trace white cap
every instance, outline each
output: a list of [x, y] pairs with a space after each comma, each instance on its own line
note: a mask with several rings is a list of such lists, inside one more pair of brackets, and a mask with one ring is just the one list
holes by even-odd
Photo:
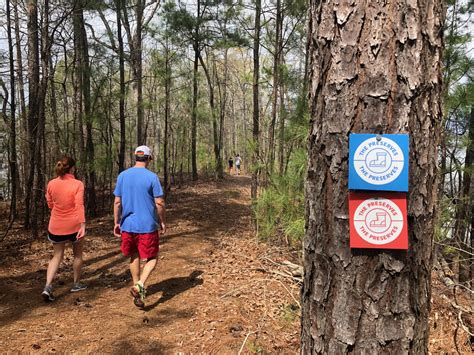
[[135, 155], [140, 156], [152, 156], [152, 152], [150, 148], [144, 145], [140, 146], [135, 149]]

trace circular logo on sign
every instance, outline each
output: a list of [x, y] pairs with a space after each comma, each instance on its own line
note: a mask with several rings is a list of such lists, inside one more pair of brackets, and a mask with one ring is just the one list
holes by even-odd
[[404, 222], [402, 213], [399, 207], [391, 200], [382, 198], [372, 198], [364, 201], [356, 208], [353, 220], [355, 228], [360, 237], [370, 244], [381, 245], [390, 243], [398, 238], [402, 231]]
[[389, 138], [382, 137], [377, 140], [376, 136], [366, 140], [359, 145], [355, 151], [353, 159], [355, 169], [360, 178], [369, 184], [378, 185], [384, 185], [392, 182], [396, 180], [402, 172], [404, 165], [404, 156], [402, 150], [398, 144]]

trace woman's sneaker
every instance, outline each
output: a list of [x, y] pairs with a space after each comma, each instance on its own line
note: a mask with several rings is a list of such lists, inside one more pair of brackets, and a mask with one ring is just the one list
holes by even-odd
[[55, 301], [55, 298], [52, 292], [52, 287], [50, 286], [46, 286], [43, 291], [42, 294], [42, 296], [45, 302], [51, 302]]
[[146, 290], [142, 284], [138, 283], [131, 287], [130, 292], [133, 298], [133, 301], [135, 305], [139, 308], [144, 308], [145, 305], [144, 302], [146, 295]]
[[87, 289], [87, 286], [85, 284], [79, 283], [75, 283], [71, 289], [70, 292], [77, 292]]

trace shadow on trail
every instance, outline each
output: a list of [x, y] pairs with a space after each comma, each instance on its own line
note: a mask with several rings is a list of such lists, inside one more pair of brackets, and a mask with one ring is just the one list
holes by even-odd
[[[107, 238], [106, 243], [110, 248], [94, 251], [95, 256], [85, 260], [84, 278], [90, 280], [88, 289], [77, 295], [69, 293], [69, 283], [72, 283], [72, 271], [69, 266], [61, 269], [55, 284], [64, 283], [57, 288], [57, 294], [62, 296], [54, 303], [45, 305], [40, 296], [46, 275], [45, 268], [11, 276], [0, 277], [0, 322], [2, 326], [24, 319], [30, 314], [40, 309], [41, 317], [56, 317], [61, 311], [67, 317], [78, 295], [84, 303], [90, 303], [94, 308], [107, 286], [117, 290], [128, 285], [129, 276], [127, 259], [120, 255], [119, 247], [109, 243]], [[230, 231], [238, 231], [243, 221], [251, 216], [249, 200], [242, 197], [242, 187], [249, 187], [250, 179], [246, 177], [229, 177], [225, 182], [198, 182], [206, 186], [196, 191], [190, 185], [190, 190], [177, 190], [170, 196], [168, 226], [179, 226], [174, 234], [172, 230], [162, 237], [162, 244], [170, 243], [168, 251], [180, 244], [177, 240], [182, 240], [190, 246], [198, 239], [205, 239], [215, 247]], [[149, 311], [175, 297], [203, 283], [201, 270], [196, 270], [188, 276], [169, 278], [150, 286], [148, 290], [149, 296], [162, 291], [161, 297], [157, 301], [146, 306], [145, 310]], [[11, 255], [19, 249], [21, 244], [14, 242], [10, 245], [1, 245], [0, 254]], [[132, 353], [134, 349], [124, 342], [117, 350], [123, 348]], [[187, 317], [190, 311], [174, 315], [175, 318]], [[198, 261], [192, 258], [188, 262], [198, 267]], [[152, 349], [158, 353], [162, 345], [157, 342], [157, 347]], [[159, 318], [156, 322], [165, 320]], [[6, 264], [12, 263], [9, 259]]]
[[149, 286], [147, 290], [147, 293], [149, 296], [161, 291], [163, 292], [161, 298], [157, 301], [151, 304], [145, 306], [144, 310], [149, 311], [153, 309], [158, 305], [163, 303], [184, 292], [195, 287], [195, 286], [203, 284], [203, 280], [199, 278], [204, 272], [200, 270], [194, 270], [189, 276], [185, 277], [176, 277], [164, 280], [156, 284]]
[[[114, 344], [108, 346], [101, 349], [101, 352], [117, 354], [138, 354], [143, 353], [160, 355], [169, 353], [169, 347], [165, 345], [155, 339], [149, 339], [146, 343], [144, 339], [137, 338], [132, 340], [122, 340]], [[137, 346], [137, 340], [139, 344]]]
[[[180, 233], [184, 239], [189, 236], [205, 238], [214, 244], [220, 240], [222, 234], [239, 227], [243, 219], [251, 215], [250, 204], [241, 203], [231, 196], [226, 198], [226, 191], [231, 195], [235, 190], [223, 187], [223, 190], [214, 190], [205, 194], [198, 194], [188, 191], [178, 192], [173, 197], [171, 204], [172, 208], [169, 214], [168, 222], [168, 226], [172, 226], [182, 224], [187, 224], [189, 229], [189, 222], [191, 222], [193, 231]], [[161, 240], [165, 244], [168, 240], [178, 236], [171, 234], [165, 234]], [[179, 214], [174, 212], [179, 210]]]
[[[49, 304], [44, 302], [41, 296], [41, 292], [44, 285], [46, 274], [46, 269], [40, 269], [12, 277], [6, 277], [0, 278], [0, 299], [5, 307], [0, 314], [0, 324], [5, 325], [20, 319], [29, 313], [40, 307], [49, 307], [53, 309], [64, 307], [66, 303], [71, 303], [75, 295], [69, 292], [69, 283], [72, 283], [73, 274], [71, 265], [61, 267], [54, 283], [57, 291], [55, 295], [58, 299], [53, 303]], [[128, 269], [128, 264], [122, 273], [117, 275], [106, 272], [126, 260], [125, 257], [113, 258], [120, 254], [120, 251], [113, 251], [90, 259], [86, 259], [84, 264], [83, 279], [86, 280], [91, 277], [98, 275], [102, 275], [99, 279], [88, 282], [89, 288], [80, 294], [81, 298], [86, 298], [88, 302], [92, 302], [100, 296], [105, 284], [109, 285], [113, 285], [114, 289], [120, 289], [126, 285], [125, 281], [129, 280]], [[108, 261], [96, 269], [92, 269], [91, 265], [104, 260]], [[17, 307], [19, 300], [22, 300], [21, 307]]]

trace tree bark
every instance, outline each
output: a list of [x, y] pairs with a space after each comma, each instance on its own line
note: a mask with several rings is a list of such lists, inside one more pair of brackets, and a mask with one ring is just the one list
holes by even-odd
[[41, 48], [40, 52], [42, 72], [41, 79], [38, 86], [37, 97], [38, 108], [37, 117], [38, 117], [35, 138], [35, 150], [31, 152], [35, 163], [35, 175], [33, 179], [32, 194], [32, 200], [31, 227], [33, 238], [37, 238], [39, 233], [38, 226], [38, 220], [42, 224], [44, 220], [44, 187], [45, 183], [44, 179], [45, 163], [45, 130], [46, 112], [45, 101], [49, 75], [50, 42], [49, 31], [49, 0], [44, 0], [42, 11], [40, 32], [41, 34]]
[[72, 15], [74, 38], [74, 49], [73, 84], [74, 94], [73, 98], [74, 126], [75, 147], [76, 151], [79, 155], [79, 162], [78, 167], [80, 171], [86, 169], [85, 164], [86, 159], [85, 152], [85, 144], [83, 124], [84, 123], [83, 94], [82, 60], [81, 51], [82, 42], [81, 37], [81, 18], [80, 14], [82, 12], [79, 0], [75, 3], [75, 8]]
[[50, 106], [54, 130], [54, 137], [55, 145], [54, 149], [55, 155], [60, 155], [64, 147], [61, 141], [61, 130], [59, 124], [59, 118], [57, 108], [56, 89], [54, 80], [55, 72], [55, 68], [53, 65], [52, 57], [50, 55], [48, 59], [49, 64], [49, 68], [50, 92]]
[[273, 60], [273, 83], [272, 104], [271, 119], [269, 129], [269, 144], [267, 157], [268, 171], [269, 174], [273, 173], [275, 154], [275, 129], [277, 117], [280, 82], [281, 81], [280, 74], [281, 61], [280, 57], [282, 53], [282, 28], [283, 20], [281, 6], [281, 0], [277, 0], [276, 7], [275, 34], [275, 44]]
[[223, 178], [223, 168], [222, 164], [221, 151], [219, 141], [219, 133], [218, 120], [216, 110], [214, 90], [214, 86], [212, 80], [209, 70], [201, 55], [199, 53], [199, 59], [202, 67], [205, 74], [209, 92], [209, 103], [211, 111], [212, 118], [213, 140], [214, 156], [216, 163], [216, 174], [218, 178]]
[[200, 52], [199, 34], [200, 12], [200, 0], [197, 0], [197, 18], [195, 30], [195, 34], [193, 46], [194, 52], [193, 82], [193, 90], [191, 126], [191, 154], [192, 176], [192, 180], [198, 180], [197, 161], [197, 110], [198, 88], [198, 72]]
[[165, 58], [165, 117], [164, 128], [163, 151], [163, 161], [164, 179], [164, 183], [165, 191], [169, 191], [170, 187], [169, 178], [169, 155], [168, 151], [169, 131], [170, 109], [171, 91], [171, 66], [170, 59], [169, 40], [168, 35], [166, 39]]
[[144, 7], [143, 0], [135, 0], [135, 17], [136, 21], [135, 28], [135, 32], [132, 41], [130, 45], [131, 49], [131, 56], [133, 79], [133, 87], [136, 100], [136, 107], [137, 119], [136, 123], [137, 127], [137, 145], [146, 144], [146, 133], [144, 130], [144, 120], [143, 97], [143, 75], [142, 52], [142, 38], [143, 16]]
[[251, 192], [251, 197], [254, 201], [257, 197], [258, 181], [258, 176], [259, 168], [258, 170], [259, 158], [259, 109], [259, 77], [260, 63], [259, 59], [260, 37], [261, 23], [260, 25], [261, 7], [261, 0], [255, 0], [255, 20], [254, 33], [253, 56], [253, 128], [252, 132], [253, 144], [252, 161]]
[[[466, 149], [465, 161], [462, 178], [462, 183], [459, 195], [459, 199], [456, 205], [456, 210], [455, 227], [454, 231], [457, 244], [460, 249], [470, 249], [472, 244], [471, 238], [470, 227], [472, 230], [472, 207], [474, 204], [474, 185], [472, 177], [474, 158], [474, 108], [471, 108], [468, 124], [468, 145]], [[470, 253], [460, 252], [459, 269], [459, 283], [468, 283], [472, 282], [471, 275], [472, 256]]]
[[80, 106], [79, 105], [76, 108], [80, 117], [85, 117], [79, 122], [81, 133], [83, 130], [82, 124], [85, 120], [86, 130], [86, 134], [85, 149], [82, 155], [84, 164], [86, 181], [85, 185], [86, 189], [86, 205], [89, 216], [95, 216], [96, 212], [96, 199], [95, 192], [96, 176], [94, 168], [94, 147], [92, 133], [93, 124], [92, 120], [90, 86], [90, 70], [87, 35], [85, 28], [84, 18], [83, 14], [84, 4], [83, 0], [78, 0], [73, 14], [74, 18], [74, 41], [76, 57], [76, 79], [79, 85], [78, 90], [81, 97], [79, 101], [83, 104]]
[[119, 107], [120, 135], [119, 151], [118, 160], [118, 164], [119, 172], [125, 171], [125, 156], [126, 134], [125, 109], [125, 73], [124, 52], [124, 48], [122, 34], [122, 26], [120, 12], [123, 6], [123, 0], [116, 0], [115, 3], [116, 8], [117, 30], [118, 51], [119, 59], [119, 84], [120, 88]]
[[[279, 171], [280, 175], [283, 175], [285, 171], [285, 129], [286, 110], [285, 105], [285, 86], [282, 79], [280, 79], [280, 97], [279, 132]], [[283, 59], [283, 52], [279, 60], [281, 61], [280, 68], [280, 74], [284, 63]]]
[[[18, 13], [18, 0], [15, 0], [13, 4], [13, 10], [15, 26], [15, 33], [16, 63], [19, 103], [20, 104], [19, 119], [19, 128], [21, 128], [20, 132], [26, 137], [28, 136], [26, 102], [25, 97], [23, 69], [23, 60], [21, 44], [20, 21]], [[22, 170], [22, 175], [27, 176], [28, 168], [28, 158], [17, 157], [19, 160], [18, 168]], [[20, 152], [26, 152], [29, 150], [27, 141], [23, 139], [20, 143]], [[20, 184], [18, 188], [18, 199], [24, 199], [24, 190], [22, 186], [26, 184], [26, 178], [24, 184]]]
[[10, 0], [6, 0], [7, 34], [8, 42], [9, 58], [10, 80], [10, 89], [11, 93], [10, 106], [10, 121], [9, 144], [9, 161], [11, 182], [10, 207], [10, 222], [16, 219], [17, 212], [16, 208], [17, 200], [17, 192], [19, 183], [19, 179], [16, 146], [16, 101], [15, 78], [14, 55], [12, 32], [12, 24], [11, 17]]
[[[324, 2], [312, 0], [310, 11], [311, 84], [310, 89], [311, 116], [306, 204], [307, 231], [304, 243], [304, 261], [305, 275], [302, 293], [302, 353], [340, 354], [353, 353], [399, 353], [427, 354], [431, 289], [431, 271], [435, 213], [437, 202], [437, 148], [439, 141], [441, 116], [441, 82], [442, 30], [444, 11], [443, 2], [414, 2], [390, 1], [380, 2], [330, 1]], [[348, 137], [350, 132], [380, 133], [410, 133], [410, 191], [408, 198], [409, 251], [360, 250], [350, 251], [349, 244], [348, 198], [347, 187], [348, 163]]]
[[29, 149], [29, 163], [27, 175], [27, 181], [25, 195], [25, 228], [32, 227], [34, 230], [36, 226], [36, 216], [32, 212], [33, 202], [35, 194], [35, 173], [38, 166], [39, 162], [35, 160], [35, 150], [41, 148], [37, 146], [37, 137], [39, 114], [39, 81], [40, 83], [39, 46], [37, 0], [29, 0], [27, 3], [27, 13], [28, 19], [27, 23], [28, 37], [28, 91], [29, 95], [28, 108], [27, 133], [27, 137]]

